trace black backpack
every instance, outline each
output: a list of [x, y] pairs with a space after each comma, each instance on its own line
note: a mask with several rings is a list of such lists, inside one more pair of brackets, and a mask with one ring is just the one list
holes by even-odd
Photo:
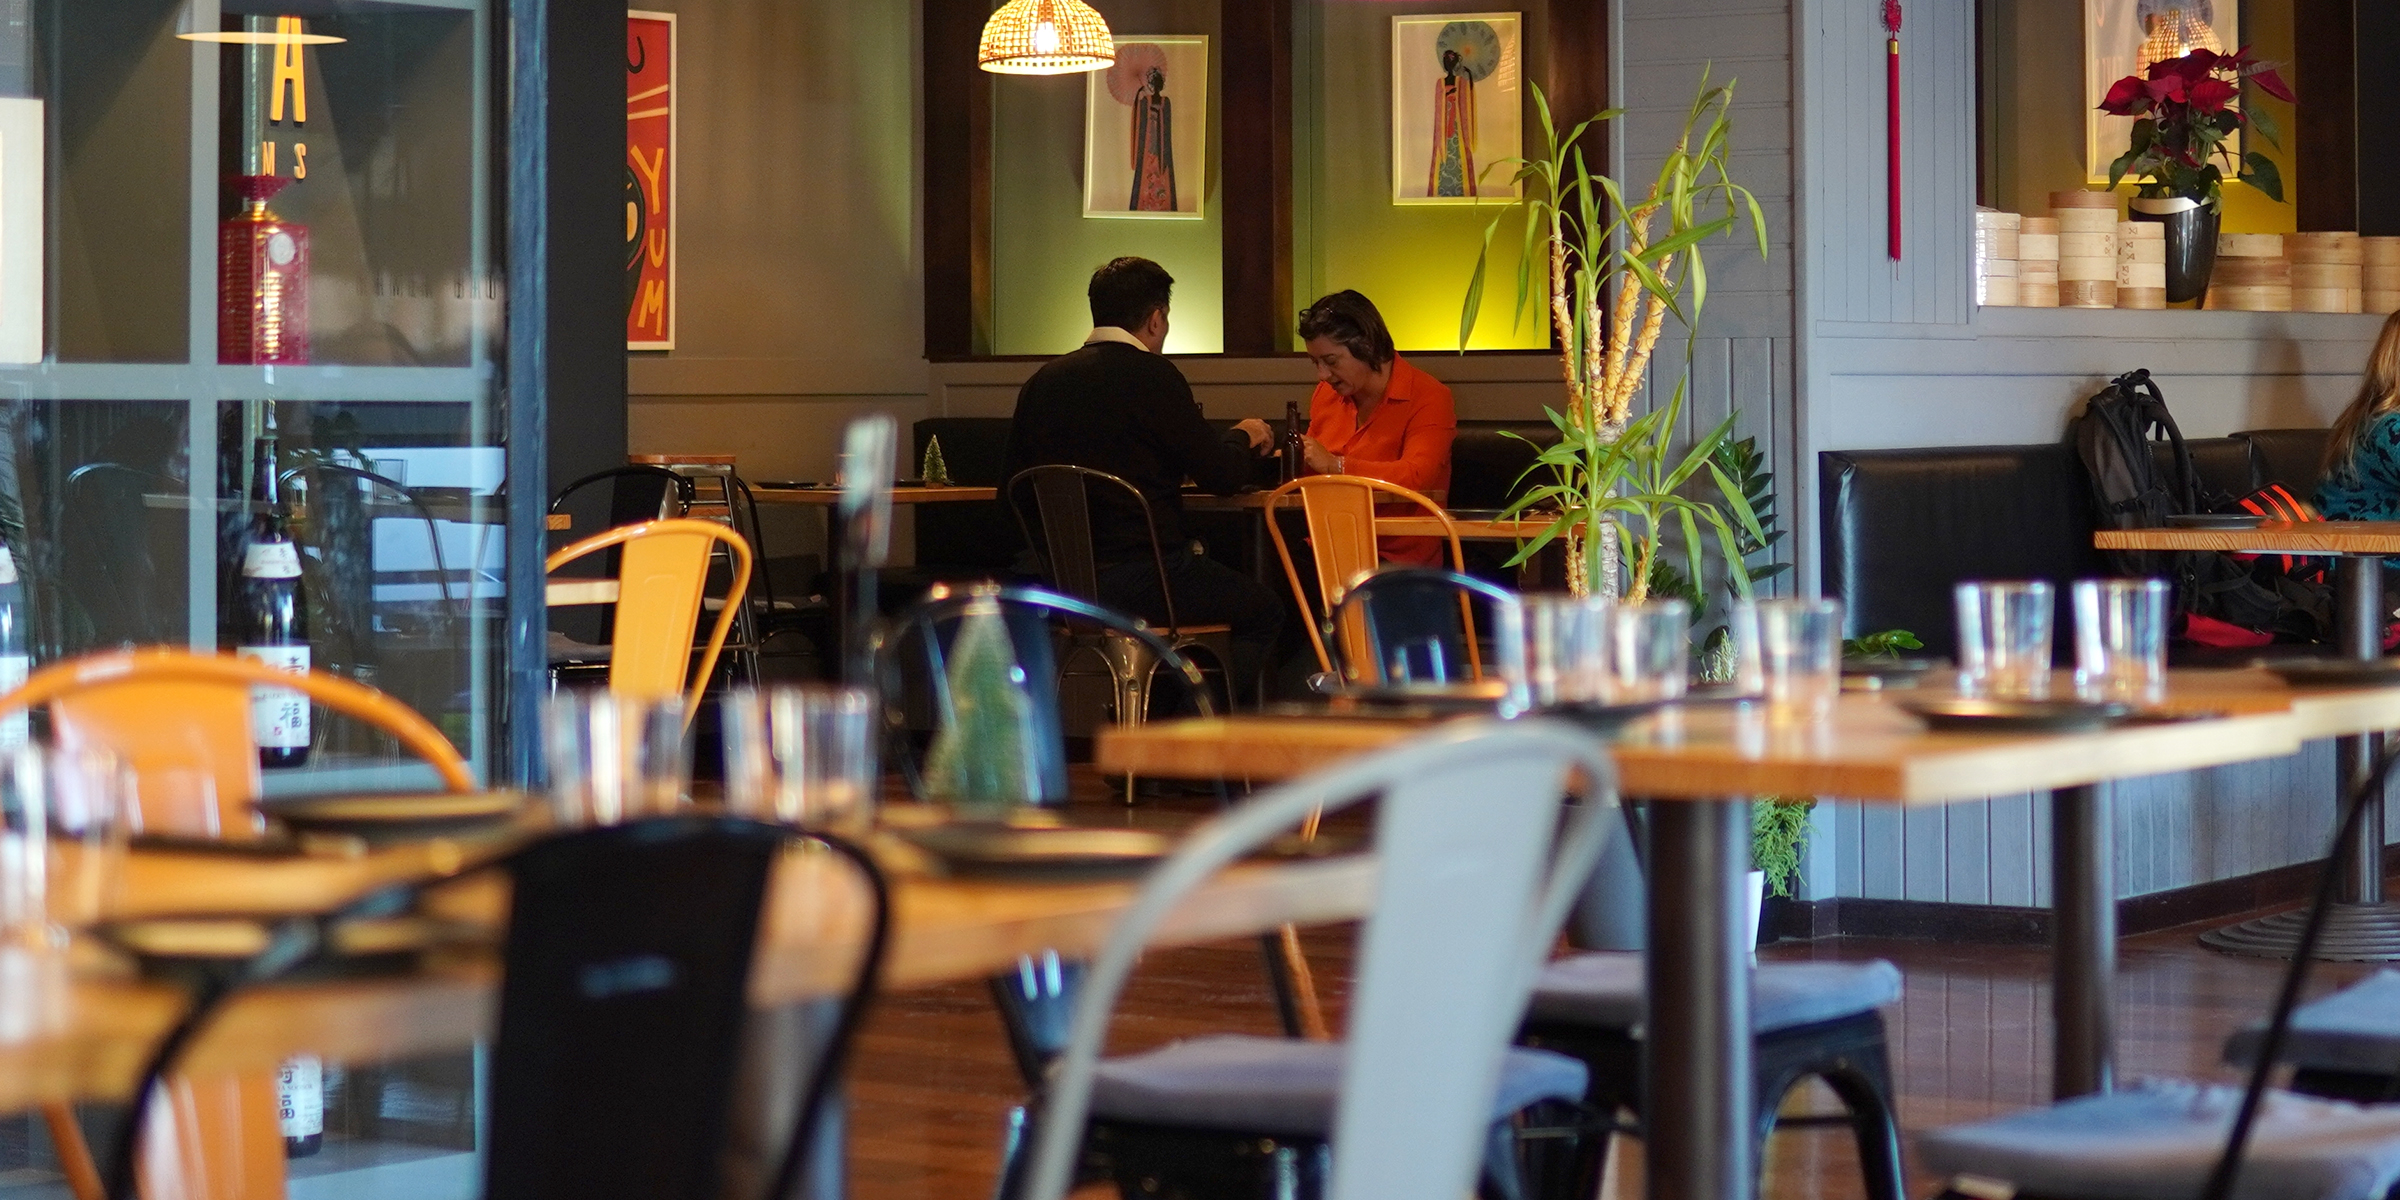
[[[2099, 529], [2155, 528], [2166, 525], [2170, 516], [2213, 511], [2224, 506], [2203, 494], [2189, 451], [2158, 387], [2146, 369], [2118, 377], [2088, 401], [2082, 414], [2073, 420], [2070, 433], [2092, 491]], [[2275, 567], [2271, 556], [2245, 562], [2218, 552], [2104, 551], [2112, 572], [2127, 577], [2165, 577], [2175, 586], [2176, 634], [2183, 633], [2184, 616], [2198, 614], [2290, 642], [2320, 642], [2332, 633], [2330, 589], [2320, 582], [2296, 578]], [[2160, 441], [2169, 447], [2164, 473], [2153, 446]]]

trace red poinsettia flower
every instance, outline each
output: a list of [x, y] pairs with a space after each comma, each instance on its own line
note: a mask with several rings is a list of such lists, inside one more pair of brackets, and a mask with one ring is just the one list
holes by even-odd
[[2162, 105], [2188, 103], [2187, 83], [2181, 75], [2169, 74], [2162, 77], [2155, 76], [2146, 83], [2147, 93], [2153, 101]]
[[2187, 84], [2206, 77], [2218, 67], [2221, 55], [2203, 48], [2193, 50], [2177, 58], [2160, 60], [2151, 64], [2148, 71], [2149, 79], [2156, 80], [2171, 76], [2183, 79]]
[[2116, 116], [2136, 116], [2149, 105], [2149, 95], [2144, 82], [2140, 77], [2129, 75], [2115, 82], [2099, 106], [2100, 110]]
[[2247, 73], [2245, 77], [2257, 85], [2270, 96], [2286, 102], [2295, 102], [2295, 96], [2286, 82], [2273, 67], [2260, 67]]
[[2209, 76], [2192, 84], [2189, 90], [2189, 101], [2193, 109], [2202, 113], [2214, 114], [2222, 110], [2239, 97], [2239, 88], [2231, 82]]

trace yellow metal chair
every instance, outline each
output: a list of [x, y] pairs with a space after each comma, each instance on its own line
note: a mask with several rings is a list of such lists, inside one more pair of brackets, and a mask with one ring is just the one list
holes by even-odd
[[[1332, 675], [1338, 669], [1321, 630], [1353, 583], [1379, 569], [1376, 504], [1380, 495], [1416, 505], [1444, 527], [1453, 570], [1464, 571], [1463, 546], [1452, 518], [1440, 503], [1419, 492], [1383, 480], [1347, 475], [1302, 476], [1275, 489], [1267, 498], [1266, 523], [1322, 671]], [[1294, 492], [1301, 498], [1323, 609], [1313, 609], [1278, 519], [1277, 511]], [[1483, 675], [1473, 618], [1463, 594], [1460, 601], [1472, 676], [1480, 680]], [[1361, 650], [1359, 630], [1339, 630], [1345, 661], [1356, 661]]]
[[[134, 769], [139, 808], [168, 800], [149, 789], [170, 775], [199, 775], [213, 781], [221, 829], [237, 836], [252, 829], [251, 809], [262, 788], [258, 754], [250, 728], [251, 688], [262, 684], [298, 690], [323, 707], [387, 732], [434, 768], [449, 791], [471, 790], [476, 784], [464, 760], [436, 726], [388, 695], [334, 675], [296, 675], [244, 659], [159, 648], [88, 656], [50, 665], [0, 700], [0, 715], [48, 705], [54, 741], [62, 748], [102, 750]], [[272, 1074], [171, 1079], [159, 1099], [167, 1108], [142, 1149], [142, 1191], [147, 1200], [284, 1200], [284, 1155]], [[103, 1183], [69, 1107], [46, 1105], [42, 1112], [75, 1200], [102, 1200]]]
[[[736, 531], [715, 522], [693, 519], [667, 519], [611, 528], [556, 551], [547, 558], [549, 606], [615, 605], [608, 688], [619, 695], [684, 697], [686, 725], [693, 719], [748, 589], [752, 566], [752, 548]], [[722, 544], [735, 564], [726, 599], [695, 662], [693, 642], [703, 610], [711, 555]], [[616, 579], [556, 578], [563, 566], [613, 548], [621, 548]]]

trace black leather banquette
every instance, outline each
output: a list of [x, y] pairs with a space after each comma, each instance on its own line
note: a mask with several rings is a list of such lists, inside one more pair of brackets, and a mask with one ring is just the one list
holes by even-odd
[[[1955, 655], [1952, 589], [1960, 581], [1975, 579], [2044, 579], [2052, 582], [2063, 607], [2071, 580], [2107, 573], [2105, 564], [2090, 542], [2095, 522], [2087, 477], [2070, 444], [1822, 452], [1819, 458], [1823, 594], [1845, 599], [1847, 636], [1898, 628], [1922, 638], [1928, 654]], [[2241, 497], [2268, 483], [2281, 483], [2305, 500], [2315, 490], [2327, 430], [2281, 428], [2187, 441], [2204, 492]], [[2061, 657], [2071, 657], [2071, 641], [2056, 639]]]

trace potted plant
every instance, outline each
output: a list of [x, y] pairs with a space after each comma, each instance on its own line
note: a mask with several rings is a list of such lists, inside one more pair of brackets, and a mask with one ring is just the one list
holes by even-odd
[[[1675, 444], [1708, 280], [1700, 243], [1748, 224], [1763, 258], [1768, 248], [1762, 211], [1749, 191], [1731, 180], [1729, 166], [1733, 83], [1711, 88], [1704, 72], [1699, 94], [1645, 198], [1630, 204], [1616, 180], [1591, 172], [1578, 142], [1593, 125], [1621, 116], [1621, 109], [1603, 111], [1559, 137], [1545, 95], [1535, 86], [1541, 156], [1507, 160], [1522, 194], [1489, 224], [1464, 300], [1460, 332], [1461, 352], [1480, 316], [1491, 241], [1512, 213], [1524, 221], [1515, 313], [1521, 321], [1533, 298], [1535, 265], [1547, 261], [1549, 313], [1561, 346], [1568, 403], [1545, 413], [1562, 434], [1559, 444], [1541, 451], [1533, 471], [1548, 470], [1551, 479], [1511, 505], [1507, 513], [1556, 512], [1550, 525], [1520, 547], [1512, 566], [1563, 538], [1569, 592], [1644, 598], [1674, 529], [1691, 578], [1702, 577], [1706, 527], [1742, 595], [1750, 590], [1739, 547], [1747, 539], [1765, 541], [1741, 488], [1715, 462], [1715, 452], [1731, 433], [1732, 416], [1677, 454]], [[1637, 418], [1631, 410], [1669, 316], [1686, 332], [1684, 366], [1667, 404]], [[1723, 504], [1681, 494], [1705, 470]], [[1617, 535], [1628, 523], [1635, 527], [1630, 564]]]
[[2274, 68], [2253, 58], [2247, 46], [2228, 56], [2204, 48], [2152, 63], [2144, 75], [2129, 75], [2115, 82], [2098, 108], [2112, 115], [2136, 118], [2128, 149], [2110, 165], [2110, 188], [2129, 176], [2141, 181], [2129, 205], [2131, 218], [2166, 225], [2167, 300], [2181, 303], [2201, 296], [2214, 269], [2226, 165], [2235, 168], [2234, 177], [2281, 203], [2283, 190], [2277, 165], [2261, 152], [2244, 147], [2235, 137], [2248, 130], [2278, 146], [2278, 130], [2264, 110], [2238, 106], [2245, 80], [2273, 98], [2292, 103], [2295, 95]]
[[1752, 906], [1760, 923], [1773, 930], [1775, 923], [1766, 921], [1763, 914], [1771, 898], [1789, 903], [1794, 894], [1811, 829], [1815, 799], [1773, 796], [1757, 799], [1752, 808], [1752, 869], [1750, 881]]

